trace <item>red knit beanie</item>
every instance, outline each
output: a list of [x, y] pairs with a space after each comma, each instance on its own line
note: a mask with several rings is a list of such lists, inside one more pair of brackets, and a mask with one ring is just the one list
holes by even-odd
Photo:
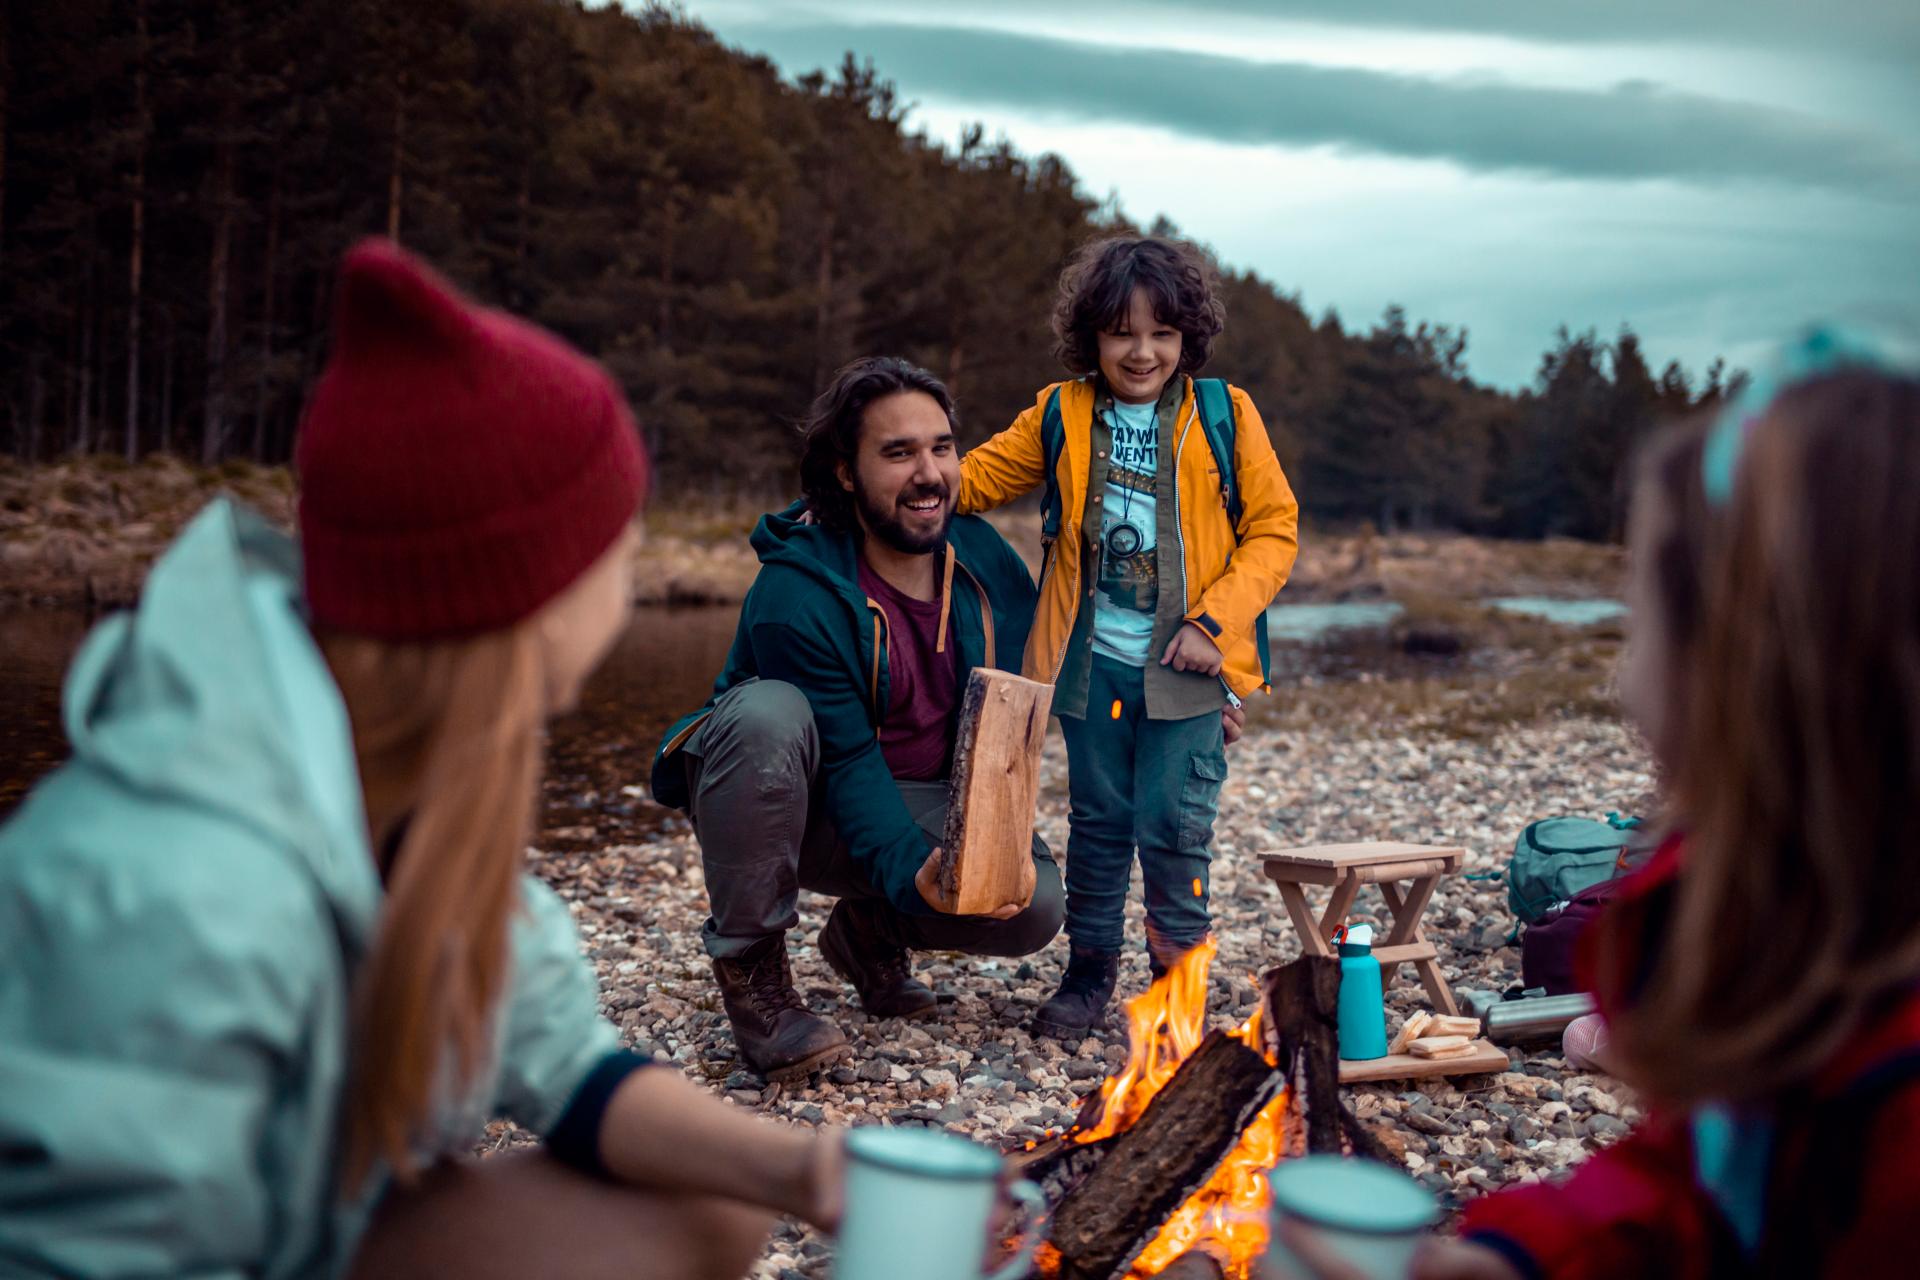
[[348, 252], [339, 275], [331, 356], [306, 408], [297, 443], [298, 513], [309, 607], [315, 625], [391, 640], [427, 640], [504, 628], [533, 614], [597, 561], [636, 512], [645, 486], [648, 466], [623, 396], [601, 368], [544, 330], [469, 302], [431, 269], [387, 240], [367, 240]]

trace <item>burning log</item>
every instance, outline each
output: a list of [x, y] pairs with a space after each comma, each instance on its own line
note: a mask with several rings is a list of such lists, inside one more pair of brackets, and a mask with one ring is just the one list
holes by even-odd
[[1196, 1249], [1185, 1253], [1160, 1273], [1159, 1280], [1226, 1280], [1226, 1271], [1218, 1260], [1205, 1251]]
[[1225, 1033], [1217, 1031], [1206, 1036], [1132, 1126], [1113, 1139], [1098, 1162], [1059, 1203], [1048, 1240], [1060, 1254], [1059, 1280], [1107, 1280], [1123, 1273], [1131, 1260], [1153, 1239], [1176, 1208], [1203, 1185], [1260, 1112], [1279, 1092], [1284, 1081], [1263, 1056]]
[[1337, 959], [1304, 955], [1293, 962], [1267, 971], [1262, 977], [1269, 1016], [1267, 1024], [1278, 1041], [1277, 1060], [1284, 1078], [1290, 1083], [1304, 1078], [1304, 1112], [1307, 1124], [1307, 1148], [1310, 1153], [1343, 1154], [1342, 1133], [1355, 1153], [1386, 1161], [1388, 1156], [1375, 1137], [1365, 1128], [1340, 1096], [1337, 1014], [1340, 973]]
[[1047, 726], [1052, 687], [995, 669], [973, 669], [961, 705], [939, 875], [942, 888], [955, 898], [958, 914], [983, 914], [1010, 902], [1029, 903], [1036, 883], [1030, 845], [1038, 792], [1040, 754]]

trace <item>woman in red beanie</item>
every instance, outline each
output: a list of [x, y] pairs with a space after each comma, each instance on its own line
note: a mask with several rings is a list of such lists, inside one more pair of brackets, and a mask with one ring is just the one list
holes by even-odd
[[[754, 1121], [618, 1045], [564, 904], [520, 867], [533, 822], [545, 719], [570, 705], [627, 616], [630, 533], [647, 467], [622, 398], [602, 370], [545, 332], [469, 303], [400, 249], [379, 241], [355, 248], [343, 264], [331, 362], [312, 395], [298, 444], [300, 548], [224, 500], [203, 511], [153, 570], [138, 610], [103, 623], [77, 658], [65, 692], [73, 755], [0, 831], [0, 1272], [37, 1275], [722, 1277], [744, 1273], [777, 1211], [833, 1226], [842, 1156], [838, 1136]], [[539, 1154], [464, 1161], [489, 1116], [508, 1116], [546, 1140]]]

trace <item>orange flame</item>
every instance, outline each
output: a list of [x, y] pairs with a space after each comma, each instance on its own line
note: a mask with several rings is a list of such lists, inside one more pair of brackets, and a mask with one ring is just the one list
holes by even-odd
[[[1157, 1275], [1186, 1252], [1202, 1248], [1221, 1262], [1230, 1280], [1246, 1280], [1268, 1243], [1269, 1172], [1282, 1152], [1289, 1099], [1285, 1090], [1257, 1115], [1208, 1181], [1179, 1207], [1131, 1266], [1129, 1280]], [[1102, 1083], [1103, 1107], [1097, 1124], [1074, 1136], [1081, 1143], [1095, 1141], [1129, 1129], [1201, 1041], [1205, 1031], [1207, 978], [1218, 944], [1210, 938], [1187, 953], [1145, 993], [1127, 1003], [1131, 1055], [1124, 1071]], [[1252, 1016], [1230, 1035], [1263, 1054], [1259, 1006]]]

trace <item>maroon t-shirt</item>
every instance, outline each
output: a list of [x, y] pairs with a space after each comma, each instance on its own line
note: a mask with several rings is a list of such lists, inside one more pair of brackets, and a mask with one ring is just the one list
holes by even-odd
[[942, 600], [920, 601], [900, 592], [874, 572], [861, 557], [857, 577], [862, 590], [881, 607], [887, 619], [889, 701], [877, 736], [891, 775], [900, 780], [933, 780], [947, 777], [952, 752], [957, 695], [958, 655], [949, 616], [945, 653], [937, 652]]

